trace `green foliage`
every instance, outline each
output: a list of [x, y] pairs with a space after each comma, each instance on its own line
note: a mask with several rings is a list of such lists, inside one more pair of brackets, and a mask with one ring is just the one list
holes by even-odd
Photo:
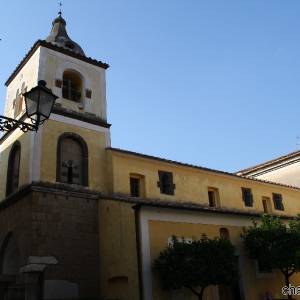
[[242, 235], [246, 248], [248, 251], [250, 258], [255, 259], [264, 265], [268, 265], [273, 269], [279, 269], [284, 275], [287, 284], [289, 281], [289, 277], [300, 270], [300, 216], [291, 221], [286, 226], [280, 218], [267, 215], [264, 215], [261, 220], [260, 224], [253, 222], [253, 226], [245, 229]]
[[[154, 264], [154, 268], [159, 274], [164, 288], [170, 290], [179, 289], [183, 287], [189, 288], [193, 292], [201, 298], [204, 290], [207, 286], [221, 284], [228, 285], [237, 280], [237, 267], [236, 258], [234, 254], [235, 250], [233, 246], [229, 240], [217, 238], [213, 239], [209, 239], [204, 235], [200, 240], [194, 241], [190, 243], [180, 242], [173, 236], [173, 244], [160, 253]], [[200, 288], [200, 292], [196, 291]]]

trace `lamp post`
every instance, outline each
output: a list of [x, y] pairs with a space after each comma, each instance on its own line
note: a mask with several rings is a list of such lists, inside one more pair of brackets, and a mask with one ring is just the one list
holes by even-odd
[[31, 123], [26, 123], [19, 120], [14, 119], [0, 115], [0, 131], [4, 131], [9, 132], [14, 130], [14, 129], [18, 128], [24, 132], [31, 131], [38, 131], [38, 127], [46, 120], [50, 117], [55, 101], [58, 97], [52, 93], [52, 91], [46, 87], [46, 81], [40, 80], [37, 86], [33, 88], [28, 92], [24, 93], [26, 112], [27, 117], [31, 119]]

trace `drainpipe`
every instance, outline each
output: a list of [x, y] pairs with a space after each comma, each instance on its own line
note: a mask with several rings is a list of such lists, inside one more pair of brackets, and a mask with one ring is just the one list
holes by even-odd
[[132, 206], [133, 210], [134, 208], [135, 218], [135, 223], [136, 241], [137, 259], [138, 271], [138, 275], [139, 295], [139, 299], [142, 300], [144, 299], [143, 279], [142, 270], [142, 265], [141, 246], [140, 226], [140, 213], [141, 205], [139, 204]]

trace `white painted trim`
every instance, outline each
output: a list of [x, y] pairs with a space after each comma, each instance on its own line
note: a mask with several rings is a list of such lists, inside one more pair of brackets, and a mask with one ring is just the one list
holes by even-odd
[[[152, 207], [142, 207], [140, 213], [140, 232], [141, 250], [143, 290], [144, 290], [144, 300], [152, 300], [153, 287], [152, 284], [152, 272], [150, 248], [149, 225], [150, 220], [174, 222], [179, 223], [205, 224], [209, 225], [232, 226], [239, 226], [237, 227], [250, 226], [252, 222], [251, 218], [242, 216], [235, 216], [228, 214], [211, 214], [203, 212], [185, 211], [177, 209], [154, 208]], [[214, 300], [218, 299], [217, 292]]]
[[52, 120], [65, 123], [71, 125], [77, 126], [83, 128], [96, 131], [105, 133], [108, 132], [109, 132], [109, 128], [106, 128], [99, 125], [96, 125], [92, 124], [79, 120], [73, 118], [60, 115], [53, 113], [50, 116], [50, 120]]
[[29, 178], [29, 182], [32, 182], [33, 180], [33, 162], [34, 152], [33, 154], [34, 146], [34, 132], [31, 132], [30, 135], [30, 145], [29, 162], [29, 175], [28, 173]]
[[33, 147], [31, 153], [33, 153], [32, 159], [31, 162], [31, 182], [34, 181], [40, 181], [41, 177], [41, 170], [42, 150], [42, 142], [43, 130], [43, 126], [40, 126], [38, 132], [34, 133], [33, 132], [32, 145]]
[[152, 275], [151, 268], [152, 270], [151, 263], [150, 245], [149, 232], [149, 219], [141, 210], [140, 219], [141, 217], [140, 224], [140, 233], [141, 247], [142, 269], [143, 290], [144, 294], [143, 296], [144, 300], [152, 300]]
[[111, 145], [111, 141], [110, 132], [109, 128], [101, 127], [103, 126], [91, 124], [83, 121], [68, 117], [52, 113], [50, 116], [50, 120], [56, 121], [64, 123], [71, 125], [80, 127], [86, 129], [104, 133], [105, 135], [105, 139], [106, 147], [110, 147]]

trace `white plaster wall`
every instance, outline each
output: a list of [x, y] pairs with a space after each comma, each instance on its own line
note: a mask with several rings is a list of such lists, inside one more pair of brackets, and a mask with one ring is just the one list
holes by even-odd
[[[7, 88], [7, 92], [6, 99], [4, 114], [9, 117], [14, 117], [13, 101], [16, 97], [17, 90], [21, 91], [23, 81], [27, 87], [27, 91], [28, 90], [37, 85], [38, 79], [38, 74], [40, 59], [39, 61], [40, 56], [40, 52], [41, 48], [38, 48], [28, 61], [18, 73], [15, 77], [10, 83]], [[25, 106], [22, 107], [25, 109]]]
[[[39, 73], [39, 80], [44, 80], [47, 82], [47, 86], [52, 89], [53, 93], [60, 97], [56, 102], [59, 103], [64, 107], [79, 112], [85, 112], [92, 113], [104, 120], [107, 120], [106, 109], [106, 88], [105, 69], [90, 64], [80, 60], [61, 53], [41, 46], [41, 53]], [[72, 69], [80, 73], [83, 78], [83, 98], [81, 104], [62, 98], [62, 89], [55, 86], [55, 79], [63, 80], [63, 72], [68, 69]], [[92, 92], [92, 99], [85, 98], [85, 90], [89, 88]]]
[[255, 176], [255, 178], [266, 180], [274, 182], [279, 183], [300, 187], [300, 162], [295, 162], [291, 164], [283, 166], [280, 168], [271, 170], [267, 173], [260, 175]]

